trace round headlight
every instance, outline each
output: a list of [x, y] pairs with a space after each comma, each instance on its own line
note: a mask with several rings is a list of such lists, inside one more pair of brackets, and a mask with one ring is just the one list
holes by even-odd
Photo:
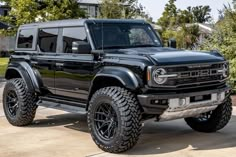
[[162, 77], [162, 75], [165, 75], [167, 73], [165, 69], [161, 68], [154, 70], [152, 76], [153, 74], [153, 77], [154, 81], [158, 84], [163, 84], [167, 81], [167, 77]]

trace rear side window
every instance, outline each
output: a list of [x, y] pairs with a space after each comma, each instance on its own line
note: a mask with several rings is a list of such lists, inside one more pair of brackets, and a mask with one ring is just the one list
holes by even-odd
[[34, 29], [23, 29], [25, 30], [20, 30], [19, 33], [17, 45], [17, 48], [22, 48], [31, 49], [33, 47], [34, 35]]
[[39, 37], [38, 41], [38, 44], [41, 52], [56, 52], [57, 46], [58, 30], [57, 28], [54, 28], [50, 29], [40, 29], [39, 32], [38, 39]]
[[88, 42], [87, 39], [85, 29], [84, 27], [73, 27], [69, 28], [63, 28], [63, 52], [66, 53], [72, 53], [72, 43], [75, 42], [87, 43]]

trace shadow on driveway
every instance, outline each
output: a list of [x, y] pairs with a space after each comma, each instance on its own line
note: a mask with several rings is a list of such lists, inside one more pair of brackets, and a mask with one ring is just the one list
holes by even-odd
[[[196, 132], [189, 128], [183, 120], [178, 120], [167, 122], [158, 123], [151, 120], [145, 122], [140, 139], [138, 143], [134, 148], [122, 154], [127, 155], [142, 155], [163, 154], [177, 151], [185, 149], [190, 149], [191, 151], [206, 150], [221, 149], [228, 148], [232, 148], [236, 147], [236, 116], [233, 116], [230, 122], [226, 128], [218, 132], [209, 134]], [[37, 120], [29, 127], [42, 127], [63, 126], [66, 128], [84, 132], [89, 133], [86, 121], [86, 115], [70, 114], [64, 114], [62, 115], [48, 116], [47, 119], [43, 119]]]

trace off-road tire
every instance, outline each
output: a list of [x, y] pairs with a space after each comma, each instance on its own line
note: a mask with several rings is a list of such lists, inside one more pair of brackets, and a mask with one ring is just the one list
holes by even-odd
[[[34, 119], [37, 107], [36, 103], [37, 97], [35, 94], [29, 91], [25, 83], [22, 78], [18, 78], [16, 79], [12, 79], [8, 81], [7, 82], [4, 89], [3, 96], [3, 106], [5, 115], [10, 124], [14, 125], [15, 126], [25, 126], [30, 124], [33, 120]], [[18, 101], [18, 108], [15, 116], [12, 116], [9, 110], [7, 103], [7, 95], [10, 91], [14, 91], [16, 94]]]
[[[141, 131], [142, 126], [141, 125], [141, 109], [139, 104], [134, 94], [123, 88], [117, 87], [107, 87], [99, 90], [92, 96], [88, 110], [88, 126], [91, 133], [92, 138], [99, 148], [107, 152], [114, 153], [118, 153], [126, 151], [132, 148], [137, 142], [139, 138]], [[98, 132], [95, 128], [95, 120], [94, 120], [96, 108], [103, 102], [109, 102], [113, 108], [117, 116], [118, 125], [116, 134], [113, 139], [107, 141], [101, 138]]]
[[216, 132], [217, 131], [222, 129], [227, 125], [231, 118], [232, 114], [232, 104], [231, 99], [232, 98], [228, 97], [225, 102], [221, 104], [213, 111], [212, 112], [210, 118], [206, 121], [199, 121], [198, 118], [185, 118], [186, 123], [194, 130], [201, 132], [208, 133]]

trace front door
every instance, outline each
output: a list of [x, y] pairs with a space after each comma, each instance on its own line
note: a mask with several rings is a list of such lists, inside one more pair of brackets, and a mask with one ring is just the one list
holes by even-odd
[[73, 53], [72, 47], [72, 43], [75, 42], [87, 42], [86, 32], [85, 31], [84, 27], [70, 27], [68, 28], [64, 28], [60, 31], [62, 31], [62, 52], [57, 54], [56, 61], [55, 83], [56, 93], [59, 96], [64, 96], [65, 98], [78, 99], [85, 101], [88, 97], [88, 95], [90, 84], [93, 78], [94, 62], [95, 64], [93, 55], [88, 53], [86, 54]]

